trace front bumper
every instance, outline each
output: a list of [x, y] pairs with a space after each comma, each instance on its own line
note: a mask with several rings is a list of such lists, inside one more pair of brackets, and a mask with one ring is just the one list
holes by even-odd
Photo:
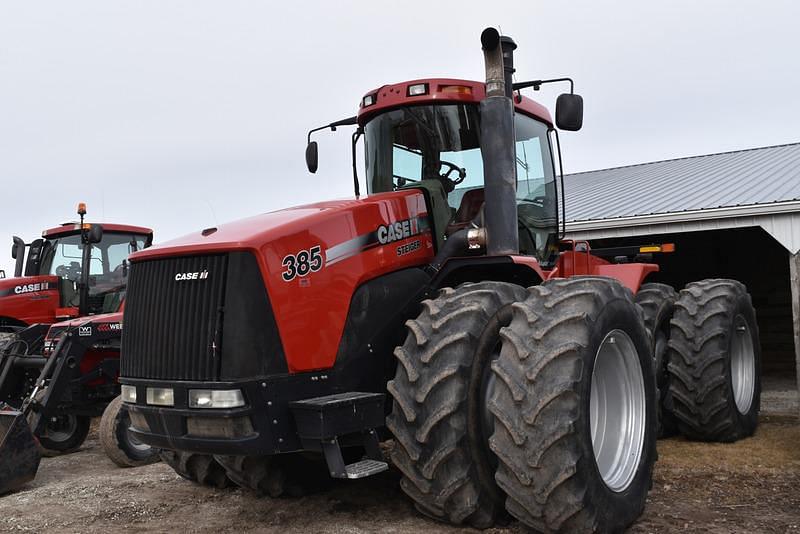
[[[137, 387], [136, 403], [124, 403], [131, 416], [131, 431], [137, 439], [153, 447], [207, 454], [234, 455], [267, 455], [301, 450], [302, 446], [289, 406], [290, 402], [334, 393], [333, 382], [325, 372], [277, 376], [241, 381], [208, 382], [204, 381], [170, 381], [121, 377], [120, 383]], [[217, 389], [221, 390], [240, 389], [245, 397], [245, 406], [229, 409], [188, 408], [188, 393], [190, 389]], [[146, 404], [146, 387], [173, 388], [174, 406], [156, 406]]]

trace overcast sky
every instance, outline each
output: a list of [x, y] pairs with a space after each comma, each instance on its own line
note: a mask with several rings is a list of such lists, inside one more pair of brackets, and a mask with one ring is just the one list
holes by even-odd
[[[798, 66], [800, 8], [792, 1], [547, 2], [321, 1], [167, 1], [111, 2], [0, 2], [0, 179], [3, 201], [0, 228], [0, 268], [13, 272], [10, 246], [13, 233], [31, 241], [44, 228], [73, 219], [76, 202], [87, 201], [91, 219], [152, 226], [158, 242], [233, 219], [311, 201], [352, 195], [348, 132], [320, 134], [320, 171], [308, 175], [303, 160], [306, 131], [312, 127], [354, 114], [362, 94], [380, 85], [421, 77], [484, 78], [479, 33], [489, 24], [512, 36], [519, 46], [516, 57], [518, 80], [570, 75], [585, 100], [584, 130], [561, 135], [567, 173], [668, 158], [800, 141], [800, 70]], [[536, 97], [551, 109], [559, 89], [541, 91]]]

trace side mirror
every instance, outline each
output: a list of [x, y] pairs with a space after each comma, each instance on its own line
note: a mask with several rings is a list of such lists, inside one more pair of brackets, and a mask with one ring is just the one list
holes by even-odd
[[88, 233], [88, 239], [90, 243], [98, 243], [102, 240], [103, 234], [103, 229], [101, 225], [93, 224], [90, 229]]
[[318, 166], [318, 146], [316, 141], [310, 141], [307, 146], [305, 156], [307, 167], [310, 173], [316, 173]]
[[569, 131], [577, 131], [581, 129], [583, 118], [583, 100], [581, 96], [577, 94], [569, 94], [565, 93], [560, 95], [557, 99], [556, 104], [556, 124], [559, 129]]

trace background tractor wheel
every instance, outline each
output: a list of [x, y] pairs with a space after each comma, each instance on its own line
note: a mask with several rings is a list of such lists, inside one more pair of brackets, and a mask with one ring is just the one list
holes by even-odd
[[493, 460], [486, 444], [488, 433], [485, 423], [492, 419], [485, 407], [485, 394], [492, 355], [499, 350], [499, 331], [510, 319], [510, 304], [524, 299], [528, 293], [524, 288], [501, 282], [465, 283], [455, 289], [444, 288], [436, 299], [423, 301], [421, 315], [407, 322], [409, 333], [404, 344], [394, 351], [398, 364], [395, 377], [386, 387], [395, 401], [386, 425], [396, 439], [391, 461], [402, 472], [401, 489], [414, 500], [419, 511], [436, 519], [483, 528], [492, 525], [498, 513], [502, 511], [503, 497], [493, 479]]
[[645, 324], [652, 341], [655, 366], [655, 371], [659, 394], [659, 428], [658, 437], [668, 437], [677, 433], [677, 425], [671, 412], [667, 405], [667, 399], [669, 387], [669, 374], [667, 369], [668, 343], [670, 332], [670, 323], [674, 310], [674, 303], [678, 297], [678, 293], [669, 285], [657, 283], [642, 284], [639, 291], [635, 296], [635, 302], [643, 308]]
[[122, 403], [122, 399], [118, 395], [105, 409], [100, 423], [99, 432], [100, 442], [108, 457], [117, 465], [121, 467], [135, 467], [152, 463], [159, 460], [158, 451], [141, 442], [130, 433], [130, 418], [127, 410]]
[[709, 279], [687, 285], [676, 302], [669, 345], [669, 370], [671, 377], [669, 398], [680, 430], [687, 438], [704, 441], [731, 442], [752, 435], [755, 431], [760, 404], [760, 345], [755, 313], [746, 287], [738, 281], [721, 279]]
[[172, 467], [175, 472], [181, 476], [191, 481], [204, 485], [220, 488], [224, 488], [230, 486], [231, 482], [227, 476], [226, 471], [211, 455], [193, 453], [181, 451], [161, 450], [159, 455], [163, 461]]
[[512, 306], [513, 321], [501, 331], [502, 351], [490, 368], [498, 381], [488, 400], [495, 422], [489, 444], [499, 461], [495, 480], [507, 495], [506, 509], [524, 524], [540, 532], [619, 532], [641, 515], [651, 483], [653, 464], [656, 458], [656, 430], [657, 399], [650, 340], [631, 293], [613, 279], [585, 277], [550, 281], [532, 289], [528, 300]]

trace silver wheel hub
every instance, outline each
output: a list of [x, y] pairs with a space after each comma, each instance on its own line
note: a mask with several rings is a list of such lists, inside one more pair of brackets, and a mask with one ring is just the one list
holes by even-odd
[[597, 467], [606, 486], [613, 491], [621, 492], [628, 488], [635, 476], [641, 460], [646, 426], [646, 400], [644, 380], [638, 354], [630, 337], [624, 331], [616, 329], [608, 333], [596, 353], [592, 375], [590, 397], [590, 425], [593, 451]]
[[734, 398], [737, 409], [742, 415], [748, 413], [752, 404], [755, 388], [755, 360], [753, 343], [747, 323], [742, 315], [737, 315], [734, 320], [734, 333], [731, 342], [731, 380]]

